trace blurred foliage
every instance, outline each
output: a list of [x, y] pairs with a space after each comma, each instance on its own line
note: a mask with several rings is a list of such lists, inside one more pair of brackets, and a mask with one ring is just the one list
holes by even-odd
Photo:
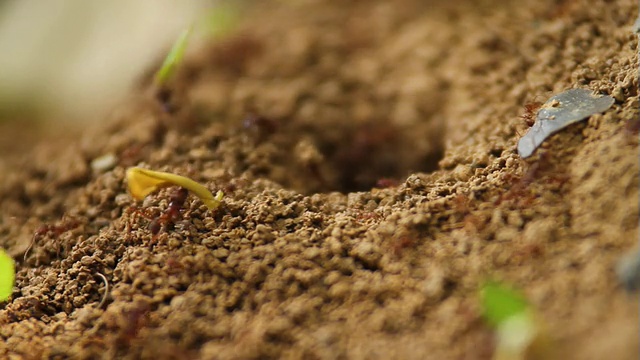
[[13, 259], [7, 254], [4, 250], [0, 249], [0, 301], [5, 301], [12, 295], [15, 279], [15, 268]]
[[495, 281], [489, 281], [481, 288], [481, 296], [483, 315], [487, 322], [495, 328], [512, 316], [520, 314], [528, 310], [529, 306], [525, 297], [519, 292]]
[[552, 359], [552, 348], [550, 339], [544, 324], [526, 298], [521, 292], [495, 281], [489, 281], [481, 287], [481, 304], [483, 316], [489, 325], [494, 328], [496, 337], [496, 345], [493, 360], [520, 360], [529, 359], [533, 360]]
[[155, 78], [155, 86], [161, 87], [169, 81], [174, 74], [177, 67], [182, 61], [184, 56], [188, 41], [194, 27], [190, 27], [183, 31], [170, 50], [161, 67], [156, 73]]

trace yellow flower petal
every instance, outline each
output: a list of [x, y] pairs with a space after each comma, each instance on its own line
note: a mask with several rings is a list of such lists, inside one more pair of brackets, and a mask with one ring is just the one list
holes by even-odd
[[132, 167], [127, 170], [126, 177], [130, 194], [137, 200], [141, 200], [150, 194], [164, 187], [173, 186], [180, 186], [190, 191], [195, 195], [202, 200], [205, 205], [211, 210], [216, 209], [220, 204], [223, 194], [220, 190], [217, 192], [215, 197], [206, 187], [186, 177], [170, 173], [150, 170], [136, 167]]

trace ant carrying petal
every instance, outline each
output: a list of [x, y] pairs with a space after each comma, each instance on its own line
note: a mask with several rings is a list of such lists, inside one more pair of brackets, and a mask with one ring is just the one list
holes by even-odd
[[130, 194], [137, 200], [141, 200], [150, 194], [164, 187], [176, 185], [184, 188], [190, 191], [199, 198], [211, 210], [218, 208], [224, 194], [219, 190], [215, 196], [204, 186], [186, 177], [170, 173], [156, 171], [135, 167], [127, 169], [126, 177]]

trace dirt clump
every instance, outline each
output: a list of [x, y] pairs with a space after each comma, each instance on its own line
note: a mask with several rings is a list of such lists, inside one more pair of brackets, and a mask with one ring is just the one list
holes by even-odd
[[[493, 335], [480, 318], [478, 286], [491, 275], [521, 288], [549, 326], [559, 357], [581, 359], [637, 357], [637, 296], [627, 294], [614, 276], [615, 263], [638, 239], [638, 120], [637, 39], [631, 30], [638, 4], [630, 0], [594, 3], [585, 0], [508, 2], [498, 1], [426, 2], [407, 0], [398, 2], [368, 1], [259, 4], [244, 20], [237, 34], [188, 60], [173, 91], [171, 112], [144, 90], [102, 124], [70, 142], [42, 142], [28, 152], [8, 151], [0, 159], [0, 243], [17, 261], [17, 284], [11, 300], [0, 309], [0, 355], [29, 358], [192, 358], [196, 359], [307, 358], [487, 359], [493, 352]], [[528, 126], [522, 118], [528, 104], [577, 86], [616, 98], [613, 108], [554, 134], [526, 161], [517, 156], [516, 143]], [[226, 194], [221, 207], [212, 212], [191, 195], [173, 224], [153, 234], [148, 225], [167, 210], [174, 189], [164, 189], [138, 204], [126, 193], [125, 168], [136, 165], [188, 176]], [[107, 153], [119, 159], [112, 169], [94, 171], [88, 164]]]

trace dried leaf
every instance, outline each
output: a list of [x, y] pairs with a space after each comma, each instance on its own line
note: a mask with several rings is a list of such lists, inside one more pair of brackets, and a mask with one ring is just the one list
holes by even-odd
[[531, 156], [547, 137], [554, 133], [571, 124], [585, 119], [596, 113], [604, 112], [612, 106], [614, 102], [613, 98], [609, 96], [597, 96], [592, 94], [591, 91], [583, 89], [572, 89], [553, 96], [541, 107], [537, 115], [535, 123], [523, 137], [519, 140], [517, 148], [519, 155], [523, 158]]
[[640, 290], [640, 248], [636, 248], [623, 255], [618, 261], [616, 267], [616, 273], [620, 281], [628, 292], [636, 292]]

